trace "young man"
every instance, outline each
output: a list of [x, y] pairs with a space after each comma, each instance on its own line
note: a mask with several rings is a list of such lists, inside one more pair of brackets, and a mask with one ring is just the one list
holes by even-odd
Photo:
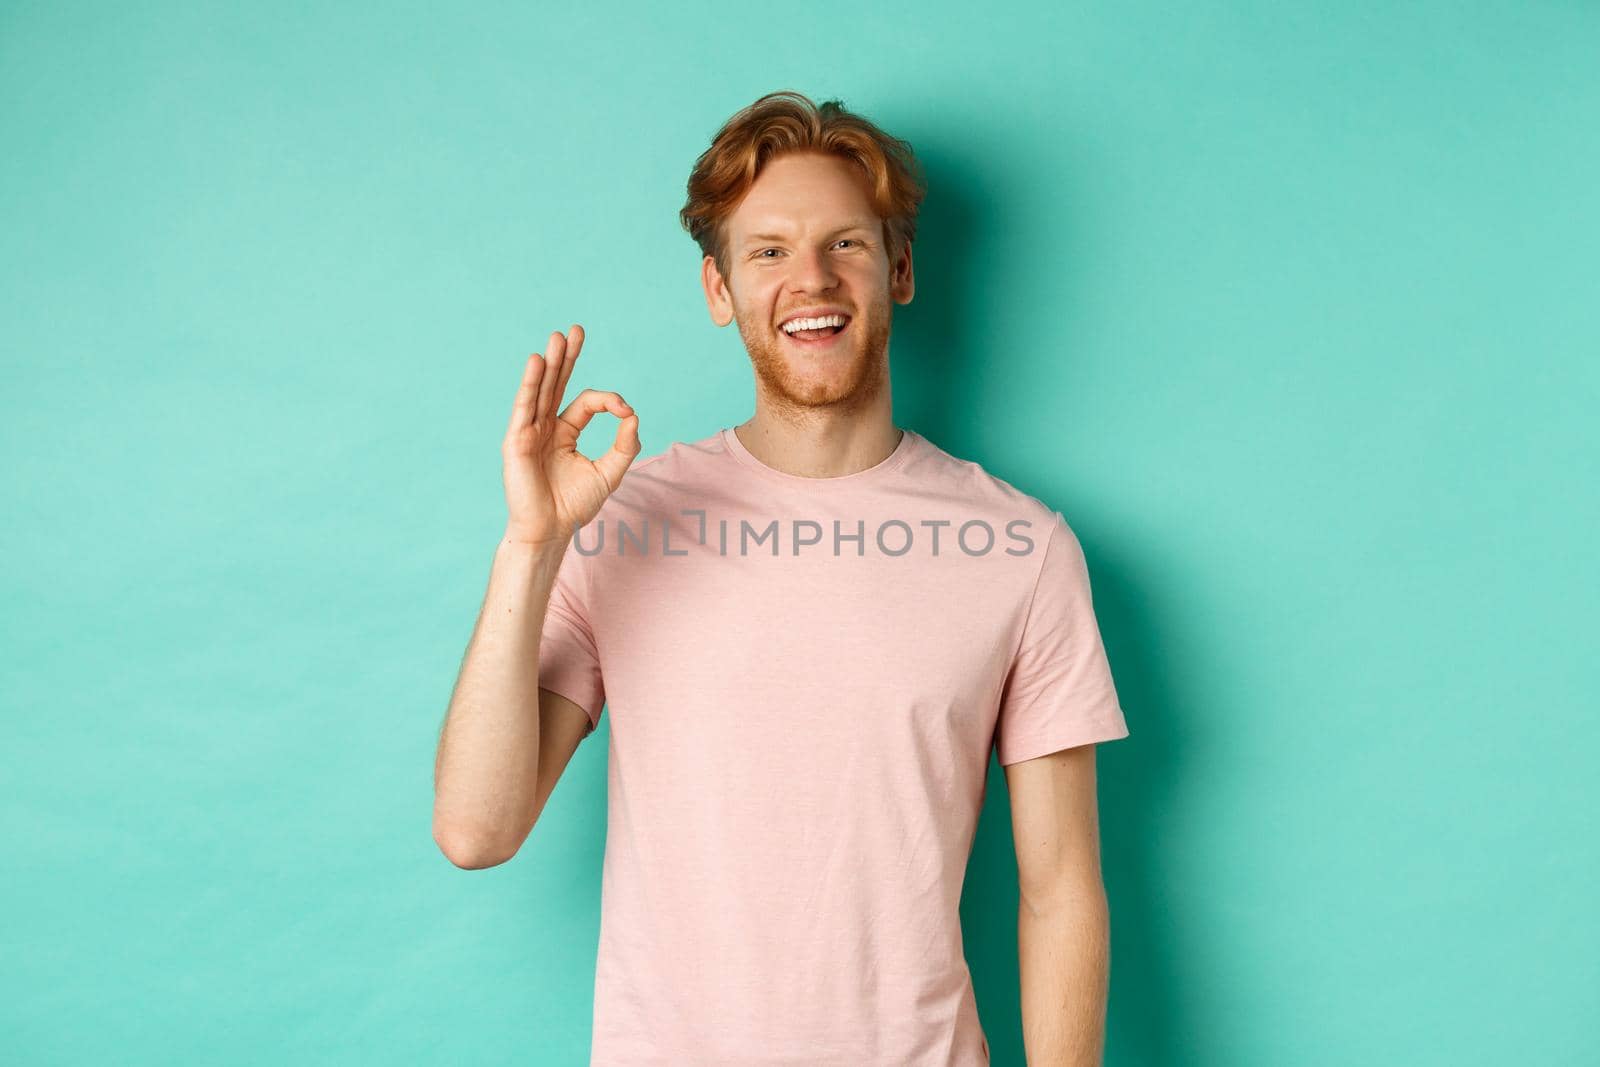
[[[454, 864], [472, 869], [506, 862], [527, 837], [576, 747], [610, 708], [609, 797], [591, 1063], [968, 1067], [990, 1061], [963, 952], [958, 906], [993, 749], [1008, 779], [1022, 899], [1018, 919], [1024, 1040], [1030, 1064], [1099, 1064], [1108, 976], [1108, 912], [1099, 866], [1093, 746], [1128, 735], [1095, 619], [1081, 546], [1060, 513], [892, 421], [887, 352], [893, 306], [913, 299], [911, 244], [923, 186], [908, 146], [834, 103], [776, 92], [731, 118], [696, 165], [682, 219], [705, 253], [701, 275], [713, 322], [736, 322], [755, 369], [756, 413], [746, 422], [636, 462], [639, 416], [617, 393], [585, 389], [556, 414], [585, 338], [578, 325], [529, 359], [502, 449], [510, 519], [439, 742], [434, 838]], [[593, 462], [574, 449], [581, 429], [602, 409], [622, 419], [613, 446]]]

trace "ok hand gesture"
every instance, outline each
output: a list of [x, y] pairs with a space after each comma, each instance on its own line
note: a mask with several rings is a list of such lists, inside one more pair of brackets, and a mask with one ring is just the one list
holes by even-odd
[[[585, 338], [581, 326], [574, 324], [569, 338], [559, 332], [552, 333], [545, 357], [535, 352], [527, 362], [502, 449], [505, 489], [508, 506], [507, 540], [542, 546], [564, 543], [595, 516], [640, 451], [637, 414], [616, 392], [583, 389], [558, 416], [556, 412]], [[610, 411], [621, 419], [614, 442], [605, 454], [593, 462], [576, 450], [579, 434], [600, 410]]]

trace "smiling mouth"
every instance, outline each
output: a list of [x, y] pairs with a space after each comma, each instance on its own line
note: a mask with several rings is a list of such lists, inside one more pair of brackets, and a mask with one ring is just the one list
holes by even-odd
[[780, 328], [778, 332], [793, 344], [804, 349], [826, 348], [846, 331], [854, 319], [847, 319], [841, 327], [825, 327], [815, 330], [801, 330], [791, 334]]

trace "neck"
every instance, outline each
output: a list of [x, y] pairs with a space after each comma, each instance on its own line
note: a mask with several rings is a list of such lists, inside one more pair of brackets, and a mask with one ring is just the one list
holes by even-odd
[[740, 441], [759, 461], [779, 471], [801, 477], [829, 478], [850, 475], [874, 466], [888, 458], [899, 445], [904, 432], [894, 424], [888, 407], [844, 415], [815, 410], [788, 415], [760, 406], [753, 417], [733, 429]]

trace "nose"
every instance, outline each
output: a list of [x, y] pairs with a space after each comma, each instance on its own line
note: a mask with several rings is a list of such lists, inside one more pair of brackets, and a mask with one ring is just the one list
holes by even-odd
[[796, 252], [791, 262], [790, 288], [796, 292], [821, 292], [833, 288], [837, 282], [837, 274], [827, 250], [809, 247]]

